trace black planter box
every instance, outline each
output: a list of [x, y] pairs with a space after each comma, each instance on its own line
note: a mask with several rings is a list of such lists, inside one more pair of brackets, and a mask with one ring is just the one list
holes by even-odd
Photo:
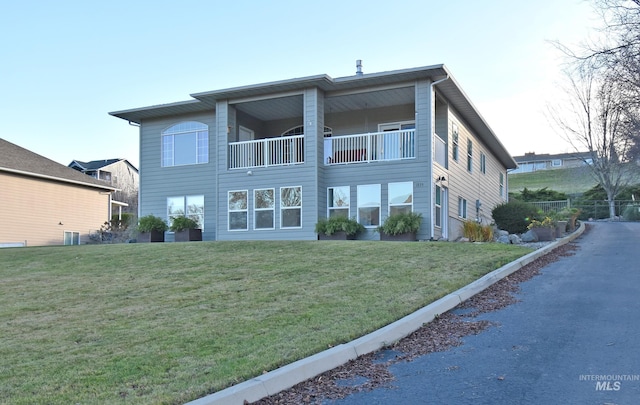
[[380, 240], [383, 241], [416, 241], [416, 232], [405, 233], [394, 235], [387, 234], [383, 232], [380, 232]]
[[164, 242], [165, 238], [165, 233], [160, 231], [153, 231], [149, 232], [143, 232], [139, 233], [137, 240], [140, 243], [161, 242]]
[[202, 241], [202, 229], [187, 229], [185, 230], [175, 232], [175, 241], [177, 242], [200, 241]]
[[323, 233], [318, 234], [318, 240], [354, 240], [356, 239], [356, 235], [347, 235], [344, 231], [340, 231], [334, 233], [330, 235], [327, 235]]

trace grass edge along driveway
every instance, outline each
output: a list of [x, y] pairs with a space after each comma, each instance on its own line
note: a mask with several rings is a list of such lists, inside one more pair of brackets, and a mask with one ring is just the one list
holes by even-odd
[[512, 245], [435, 242], [402, 243], [370, 241], [254, 241], [250, 242], [211, 242], [20, 248], [0, 249], [0, 403], [24, 404], [111, 403], [184, 403], [342, 343], [347, 342], [395, 321], [503, 265], [532, 251]]

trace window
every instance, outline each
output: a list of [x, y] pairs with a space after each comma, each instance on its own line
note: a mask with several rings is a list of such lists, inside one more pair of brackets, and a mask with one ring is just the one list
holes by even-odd
[[76, 232], [64, 231], [64, 245], [79, 245], [80, 243], [80, 236], [79, 232]]
[[561, 167], [562, 165], [562, 160], [560, 159], [552, 159], [552, 167]]
[[228, 229], [233, 231], [238, 230], [248, 230], [248, 190], [241, 190], [239, 191], [228, 191]]
[[434, 223], [435, 227], [440, 228], [442, 225], [441, 211], [442, 195], [442, 190], [440, 186], [435, 186], [435, 202]]
[[461, 218], [467, 218], [467, 202], [465, 198], [459, 197], [458, 202], [458, 216]]
[[458, 161], [459, 149], [459, 136], [458, 127], [455, 123], [453, 124], [452, 125], [452, 156], [453, 160], [457, 162]]
[[480, 171], [484, 174], [486, 174], [486, 156], [485, 154], [481, 152], [480, 157]]
[[372, 228], [380, 225], [381, 197], [381, 187], [378, 183], [377, 185], [358, 185], [357, 190], [358, 218], [358, 222], [367, 227]]
[[471, 140], [468, 140], [467, 151], [467, 170], [470, 172], [472, 172], [472, 163], [473, 149], [473, 145]]
[[388, 188], [389, 186], [389, 215], [400, 213], [411, 213], [413, 205], [413, 182], [404, 182], [402, 183], [389, 183]]
[[275, 229], [275, 189], [256, 189], [254, 192], [254, 229]]
[[171, 126], [162, 132], [162, 166], [166, 167], [184, 165], [208, 163], [208, 126], [199, 122], [191, 121], [187, 121]]
[[282, 187], [280, 190], [281, 223], [281, 228], [301, 228], [302, 208], [302, 203], [301, 186], [297, 186], [295, 187]]
[[500, 197], [504, 197], [504, 175], [505, 174], [501, 173], [499, 175], [499, 189]]
[[185, 216], [190, 218], [197, 222], [199, 228], [204, 230], [204, 195], [195, 195], [191, 196], [185, 196], [167, 197], [167, 217], [169, 226], [171, 226], [173, 219], [179, 216]]
[[349, 213], [350, 199], [350, 186], [343, 186], [341, 187], [336, 187], [328, 188], [328, 217], [336, 217], [340, 216], [349, 218], [350, 211]]

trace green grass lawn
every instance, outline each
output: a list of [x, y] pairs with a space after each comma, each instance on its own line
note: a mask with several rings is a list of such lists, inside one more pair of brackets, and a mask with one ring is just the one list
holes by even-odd
[[537, 190], [546, 187], [549, 189], [568, 194], [581, 194], [588, 190], [597, 184], [586, 167], [577, 167], [573, 168], [544, 170], [528, 173], [509, 174], [508, 180], [509, 184], [509, 192], [517, 192], [522, 191], [525, 187], [530, 190]]
[[396, 320], [530, 251], [513, 245], [434, 242], [332, 242], [298, 241], [294, 242], [212, 242], [108, 245], [0, 249], [0, 403], [29, 404], [184, 403], [360, 336]]

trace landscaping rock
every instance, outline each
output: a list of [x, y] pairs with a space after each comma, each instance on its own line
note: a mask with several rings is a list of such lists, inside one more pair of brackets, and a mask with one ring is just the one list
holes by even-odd
[[536, 234], [531, 230], [530, 230], [523, 234], [521, 239], [523, 243], [537, 242], [538, 240], [538, 238]]
[[511, 244], [520, 244], [523, 242], [521, 238], [517, 235], [516, 234], [512, 234], [508, 236], [508, 238]]
[[499, 243], [507, 244], [511, 244], [513, 242], [511, 242], [508, 234], [506, 235], [500, 235], [497, 239], [496, 241]]
[[509, 232], [504, 230], [499, 230], [498, 229], [497, 234], [498, 237], [503, 236], [508, 236], [509, 234]]

